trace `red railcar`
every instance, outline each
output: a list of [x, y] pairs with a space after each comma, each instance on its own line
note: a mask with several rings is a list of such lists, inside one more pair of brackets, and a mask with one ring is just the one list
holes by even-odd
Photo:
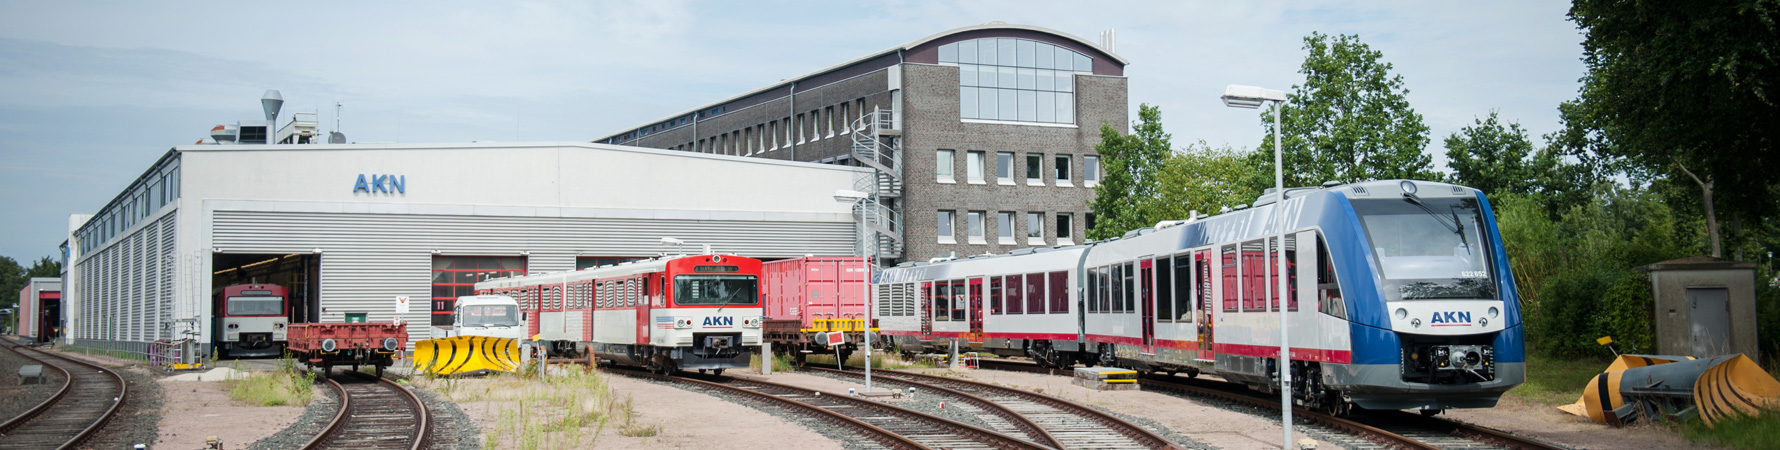
[[320, 367], [325, 375], [334, 365], [351, 365], [355, 371], [362, 365], [374, 365], [380, 377], [384, 368], [401, 356], [401, 351], [406, 348], [407, 331], [406, 324], [384, 323], [305, 323], [290, 325], [288, 335], [288, 350], [309, 367]]
[[766, 317], [764, 328], [765, 340], [772, 343], [776, 352], [791, 352], [801, 360], [804, 350], [828, 353], [836, 350], [827, 346], [826, 333], [839, 332], [846, 333], [846, 343], [839, 349], [843, 356], [852, 353], [863, 340], [862, 334], [866, 327], [865, 303], [869, 266], [867, 259], [862, 257], [822, 257], [796, 258], [762, 263], [764, 308]]

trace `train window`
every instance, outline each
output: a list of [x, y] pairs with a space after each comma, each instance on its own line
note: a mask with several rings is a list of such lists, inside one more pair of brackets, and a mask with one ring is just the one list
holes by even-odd
[[1346, 319], [1345, 306], [1338, 280], [1332, 263], [1327, 245], [1319, 233], [1317, 239], [1317, 267], [1316, 274], [1319, 305], [1318, 306], [1319, 312], [1340, 318]]
[[1238, 280], [1240, 274], [1239, 271], [1236, 245], [1225, 245], [1221, 251], [1221, 270], [1223, 282], [1223, 308], [1225, 312], [1235, 312], [1240, 311], [1239, 305], [1241, 298]]
[[1104, 266], [1098, 269], [1097, 277], [1099, 281], [1100, 287], [1097, 293], [1098, 312], [1105, 313], [1110, 311], [1111, 292], [1112, 286], [1111, 270], [1110, 266]]
[[1003, 305], [1003, 281], [1002, 277], [990, 277], [989, 280], [990, 285], [989, 290], [989, 296], [990, 314], [995, 315], [999, 315], [1004, 314]]
[[1125, 276], [1125, 266], [1122, 264], [1116, 264], [1111, 267], [1110, 279], [1111, 281], [1111, 308], [1106, 312], [1119, 313], [1124, 312], [1124, 304], [1123, 299], [1129, 286], [1128, 280]]
[[934, 321], [950, 321], [950, 314], [952, 296], [951, 285], [946, 282], [943, 281], [935, 283], [933, 302]]
[[[1296, 239], [1295, 235], [1287, 235], [1285, 240], [1286, 278], [1287, 288], [1286, 293], [1288, 311], [1297, 311], [1297, 282]], [[1269, 253], [1267, 273], [1271, 276], [1278, 276], [1279, 254], [1279, 245], [1276, 238], [1269, 241]], [[1267, 288], [1272, 309], [1277, 311], [1279, 307], [1279, 300], [1275, 294], [1278, 290], [1277, 286], [1280, 281], [1276, 278], [1269, 278]]]
[[1242, 294], [1242, 302], [1244, 311], [1267, 311], [1266, 297], [1267, 293], [1265, 276], [1266, 277], [1263, 240], [1253, 240], [1242, 244], [1239, 265], [1240, 279]]
[[1195, 287], [1190, 254], [1182, 254], [1174, 257], [1172, 262], [1173, 304], [1172, 313], [1178, 322], [1192, 322], [1192, 303], [1195, 296]]
[[1049, 313], [1054, 314], [1063, 314], [1069, 312], [1068, 297], [1068, 272], [1064, 271], [1057, 271], [1048, 274], [1049, 280], [1048, 296], [1050, 300], [1049, 305]]
[[[951, 316], [953, 321], [966, 321], [966, 313], [971, 305], [967, 296], [965, 281], [961, 280], [954, 280], [952, 284], [953, 299]], [[971, 294], [980, 294], [980, 292], [975, 292]]]
[[1124, 279], [1121, 283], [1127, 287], [1127, 295], [1123, 296], [1124, 304], [1123, 312], [1130, 313], [1134, 313], [1138, 312], [1135, 301], [1138, 294], [1136, 282], [1137, 273], [1135, 263], [1129, 263], [1125, 267]]
[[[934, 291], [934, 284], [931, 282], [921, 282], [920, 295], [918, 302], [919, 305], [926, 306], [922, 310], [932, 309], [934, 299], [936, 294]], [[917, 311], [916, 315], [922, 315], [921, 311]]]
[[1045, 301], [1047, 297], [1047, 290], [1045, 284], [1045, 277], [1041, 274], [1026, 274], [1025, 279], [1026, 288], [1025, 290], [1027, 314], [1046, 314]]
[[1098, 268], [1090, 268], [1087, 272], [1085, 279], [1086, 288], [1083, 294], [1084, 298], [1084, 308], [1087, 312], [1092, 313], [1097, 311], [1097, 295], [1099, 284], [1097, 275], [1098, 273]]
[[1156, 321], [1162, 323], [1169, 323], [1174, 321], [1174, 310], [1175, 298], [1173, 286], [1173, 276], [1172, 259], [1165, 256], [1155, 259], [1155, 289], [1158, 294], [1155, 298]]
[[1023, 314], [1025, 310], [1024, 305], [1024, 280], [1023, 275], [1011, 275], [1006, 277], [1006, 296], [1007, 310], [1009, 314]]
[[639, 278], [635, 280], [640, 286], [640, 303], [646, 304], [651, 296], [650, 284], [647, 282], [647, 278]]

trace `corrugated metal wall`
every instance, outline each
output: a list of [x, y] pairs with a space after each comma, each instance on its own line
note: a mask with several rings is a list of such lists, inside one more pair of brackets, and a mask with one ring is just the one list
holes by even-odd
[[66, 300], [80, 303], [79, 315], [70, 321], [68, 333], [76, 339], [145, 342], [173, 337], [169, 326], [174, 282], [176, 245], [175, 228], [177, 214], [171, 212], [156, 220], [141, 226], [128, 235], [82, 260], [72, 268], [82, 286], [77, 297]]
[[[390, 321], [394, 314], [394, 297], [430, 298], [433, 254], [505, 256], [528, 252], [527, 269], [533, 273], [573, 270], [576, 256], [644, 256], [677, 250], [659, 243], [661, 237], [675, 237], [688, 243], [684, 251], [697, 254], [707, 242], [718, 252], [760, 258], [782, 258], [806, 255], [846, 255], [852, 253], [855, 227], [851, 222], [816, 222], [422, 215], [246, 211], [215, 211], [211, 245], [229, 253], [296, 253], [322, 249], [320, 294], [323, 322], [342, 321], [346, 312], [367, 312], [371, 321]], [[425, 339], [428, 311], [421, 305], [403, 317], [413, 339]]]

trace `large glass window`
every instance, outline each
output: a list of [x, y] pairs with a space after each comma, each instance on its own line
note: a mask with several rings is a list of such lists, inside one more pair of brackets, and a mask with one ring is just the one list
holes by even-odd
[[755, 305], [759, 302], [756, 277], [749, 275], [680, 275], [675, 277], [673, 301], [676, 305]]
[[460, 313], [465, 326], [519, 326], [519, 316], [516, 305], [476, 305], [465, 307]]
[[1072, 50], [1044, 42], [1010, 38], [985, 38], [947, 44], [940, 47], [939, 63], [957, 65], [960, 69], [960, 112], [962, 118], [968, 119], [1075, 124], [1073, 80], [1075, 73], [1092, 73], [1091, 58]]
[[432, 266], [432, 325], [448, 326], [452, 324], [451, 314], [455, 309], [456, 297], [474, 295], [474, 284], [485, 280], [525, 275], [525, 259], [521, 257], [434, 256]]
[[284, 316], [284, 298], [267, 296], [238, 296], [228, 298], [226, 307], [228, 316]]
[[1473, 198], [1436, 199], [1403, 198], [1353, 201], [1354, 209], [1359, 214], [1381, 269], [1387, 300], [1448, 299], [1497, 299], [1489, 263], [1490, 254], [1482, 233], [1478, 200]]

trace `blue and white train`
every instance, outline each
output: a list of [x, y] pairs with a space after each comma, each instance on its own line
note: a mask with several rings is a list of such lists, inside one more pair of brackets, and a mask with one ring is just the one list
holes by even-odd
[[[1344, 414], [1353, 404], [1368, 409], [1418, 409], [1424, 412], [1494, 406], [1502, 393], [1524, 381], [1524, 337], [1516, 288], [1488, 200], [1477, 190], [1439, 182], [1389, 180], [1286, 190], [1282, 218], [1275, 217], [1273, 203], [1280, 197], [1270, 190], [1251, 207], [1213, 216], [1159, 224], [1112, 240], [1072, 246], [1024, 249], [1003, 255], [904, 264], [883, 271], [876, 286], [879, 323], [886, 344], [908, 352], [943, 349], [956, 340], [962, 349], [1028, 357], [1048, 366], [1066, 367], [1077, 363], [1127, 367], [1147, 372], [1208, 373], [1267, 392], [1276, 389], [1281, 309], [1289, 317], [1293, 395], [1301, 405]], [[1283, 309], [1278, 294], [1279, 231], [1284, 228], [1287, 289]]]

